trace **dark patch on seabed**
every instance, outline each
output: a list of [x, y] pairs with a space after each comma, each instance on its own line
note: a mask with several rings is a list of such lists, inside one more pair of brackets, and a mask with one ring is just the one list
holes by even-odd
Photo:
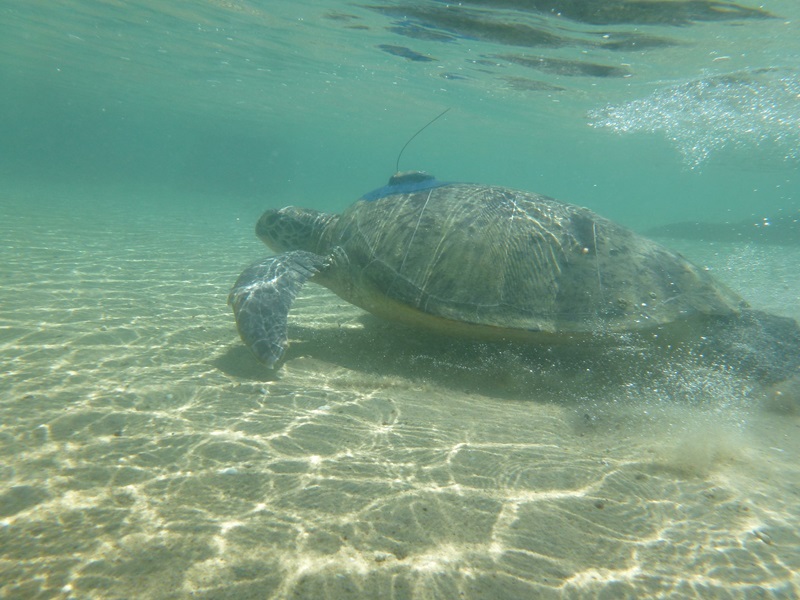
[[395, 6], [385, 6], [373, 5], [366, 7], [391, 17], [400, 17], [401, 21], [393, 23], [392, 27], [395, 32], [405, 34], [403, 23], [415, 23], [414, 37], [419, 37], [419, 30], [424, 29], [430, 32], [438, 32], [450, 39], [470, 39], [526, 47], [546, 47], [557, 48], [570, 44], [570, 39], [558, 34], [552, 33], [541, 27], [535, 27], [521, 23], [498, 20], [484, 11], [478, 11], [459, 7], [403, 5]]
[[[621, 29], [641, 25], [664, 26], [683, 26], [712, 21], [739, 21], [774, 18], [770, 12], [729, 2], [679, 1], [598, 2], [541, 0], [502, 0], [498, 2], [476, 0], [456, 5], [434, 2], [424, 3], [404, 2], [364, 5], [360, 7], [385, 15], [392, 21], [384, 27], [391, 33], [415, 40], [450, 43], [466, 40], [523, 48], [535, 48], [541, 51], [564, 48], [617, 51], [645, 51], [681, 45], [681, 40]], [[494, 58], [557, 75], [603, 77], [626, 77], [632, 74], [630, 69], [617, 66], [566, 60], [556, 57], [503, 54]], [[436, 59], [401, 45], [379, 45], [381, 50], [412, 61], [427, 62]], [[601, 30], [584, 30], [587, 25], [605, 27]], [[350, 24], [350, 18], [327, 16]], [[492, 68], [503, 66], [496, 62]]]
[[507, 83], [509, 87], [515, 90], [522, 91], [551, 92], [558, 92], [565, 91], [565, 88], [544, 82], [521, 77], [501, 77], [501, 79]]
[[615, 66], [571, 60], [550, 58], [535, 56], [515, 54], [492, 55], [490, 58], [506, 61], [546, 73], [567, 76], [614, 77], [626, 77], [631, 75], [631, 71], [624, 67]]
[[711, 0], [658, 1], [624, 0], [594, 2], [583, 0], [468, 0], [462, 3], [495, 9], [502, 8], [549, 15], [552, 14], [581, 23], [595, 25], [621, 24], [681, 26], [699, 22], [747, 19], [761, 19], [774, 17], [769, 12], [759, 8], [753, 8], [730, 2], [722, 2]]
[[418, 23], [407, 21], [399, 21], [394, 25], [386, 29], [393, 33], [414, 39], [441, 42], [450, 42], [454, 41], [458, 38], [451, 33], [437, 30]]
[[[461, 13], [457, 15], [443, 14], [426, 9], [415, 9], [411, 15], [403, 13], [402, 20], [394, 21], [387, 31], [410, 38], [441, 42], [452, 42], [462, 39], [483, 41], [521, 47], [535, 48], [559, 48], [569, 46], [582, 46], [588, 48], [599, 48], [609, 50], [638, 50], [676, 46], [676, 42], [667, 38], [638, 33], [622, 32], [598, 32], [585, 39], [548, 31], [547, 27], [527, 25], [523, 23], [498, 20], [494, 15]], [[369, 7], [394, 16], [401, 16], [393, 10], [376, 7]]]
[[[556, 17], [586, 25], [630, 25], [685, 26], [702, 22], [776, 18], [773, 14], [760, 8], [753, 8], [729, 2], [699, 1], [634, 1], [598, 2], [547, 0], [514, 0], [486, 1], [474, 0], [456, 5], [439, 3], [422, 4], [406, 2], [368, 5], [364, 7], [389, 16], [401, 17], [404, 22], [414, 22], [419, 27], [439, 30], [444, 38], [462, 37], [525, 46], [562, 46], [573, 40], [558, 33], [547, 32], [545, 28], [526, 25], [513, 18], [498, 18], [497, 9], [512, 9], [522, 19], [532, 17]], [[621, 32], [629, 36], [631, 32]]]
[[378, 48], [390, 54], [404, 58], [416, 62], [429, 62], [434, 61], [437, 59], [416, 52], [406, 47], [393, 45], [382, 44], [378, 46]]

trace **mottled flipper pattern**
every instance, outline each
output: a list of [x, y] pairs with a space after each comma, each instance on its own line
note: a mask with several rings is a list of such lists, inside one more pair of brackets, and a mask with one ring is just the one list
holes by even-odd
[[326, 265], [326, 258], [306, 251], [292, 251], [259, 261], [247, 267], [239, 277], [230, 293], [228, 301], [233, 309], [239, 333], [242, 339], [260, 361], [271, 367], [280, 359], [287, 345], [287, 317], [292, 303], [306, 281]]

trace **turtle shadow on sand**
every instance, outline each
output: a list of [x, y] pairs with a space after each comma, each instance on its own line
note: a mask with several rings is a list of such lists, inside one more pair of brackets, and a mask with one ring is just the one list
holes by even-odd
[[[795, 413], [800, 406], [786, 405], [800, 399], [800, 379], [782, 388], [787, 392], [773, 399], [774, 393], [761, 393], [768, 389], [782, 389], [776, 384], [753, 387], [728, 364], [720, 360], [722, 353], [712, 351], [703, 343], [675, 346], [666, 341], [654, 344], [650, 336], [633, 333], [616, 336], [613, 341], [603, 338], [592, 343], [574, 344], [565, 343], [547, 346], [504, 342], [476, 341], [412, 329], [365, 314], [357, 318], [357, 327], [290, 325], [289, 331], [291, 342], [281, 362], [290, 370], [301, 364], [314, 370], [321, 383], [334, 376], [340, 385], [347, 387], [351, 380], [369, 388], [391, 385], [399, 379], [414, 387], [431, 385], [461, 393], [520, 401], [545, 401], [563, 404], [608, 398], [634, 398], [638, 395], [692, 403], [703, 402], [737, 391], [748, 394], [750, 389], [756, 390], [759, 398], [769, 400], [777, 411]], [[274, 381], [282, 378], [281, 370], [266, 369], [243, 345], [233, 345], [215, 361], [216, 366], [229, 375], [245, 381]], [[342, 376], [343, 371], [354, 376]]]
[[[493, 186], [441, 182], [422, 172], [397, 173], [386, 186], [365, 195], [339, 215], [292, 207], [266, 211], [256, 225], [256, 234], [278, 254], [254, 263], [241, 274], [229, 296], [241, 338], [267, 371], [299, 356], [310, 356], [354, 370], [432, 379], [460, 389], [520, 392], [563, 388], [566, 382], [578, 381], [578, 386], [656, 385], [665, 378], [688, 381], [686, 397], [692, 397], [706, 376], [734, 376], [765, 387], [800, 379], [800, 328], [794, 320], [751, 309], [741, 297], [679, 254], [583, 208], [537, 194]], [[385, 320], [403, 324], [403, 330], [369, 322], [360, 329], [293, 328], [289, 347], [289, 310], [306, 282], [319, 283], [347, 301]]]
[[349, 327], [290, 325], [288, 331], [291, 342], [281, 359], [280, 369], [267, 369], [242, 345], [233, 345], [214, 361], [215, 366], [227, 374], [242, 380], [271, 381], [282, 379], [284, 371], [292, 372], [296, 364], [316, 364], [320, 383], [333, 375], [343, 384], [342, 372], [352, 373], [359, 382], [380, 386], [400, 379], [412, 385], [432, 385], [464, 393], [473, 393], [513, 399], [528, 399], [552, 395], [564, 397], [567, 383], [576, 386], [590, 385], [595, 393], [606, 387], [622, 385], [629, 373], [629, 361], [614, 362], [611, 355], [619, 348], [591, 348], [580, 346], [541, 347], [510, 342], [480, 341], [452, 337], [386, 322], [366, 313]]

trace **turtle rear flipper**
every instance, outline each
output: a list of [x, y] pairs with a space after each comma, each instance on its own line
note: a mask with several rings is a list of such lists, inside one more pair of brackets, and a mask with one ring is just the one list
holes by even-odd
[[231, 291], [228, 300], [233, 309], [239, 333], [244, 342], [260, 361], [271, 367], [280, 359], [287, 345], [287, 319], [291, 304], [307, 280], [326, 266], [326, 258], [306, 251], [292, 251], [262, 260], [247, 267], [239, 277]]
[[800, 327], [796, 321], [790, 318], [773, 315], [754, 309], [745, 309], [738, 315], [729, 315], [709, 321], [707, 333], [701, 346], [702, 353], [715, 361], [734, 368], [737, 372], [753, 378], [765, 384], [773, 384], [800, 377]]

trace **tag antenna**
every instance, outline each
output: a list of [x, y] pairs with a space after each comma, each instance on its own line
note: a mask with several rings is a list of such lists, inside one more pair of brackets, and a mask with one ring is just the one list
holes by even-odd
[[414, 139], [419, 134], [449, 111], [452, 107], [448, 107], [438, 115], [422, 127], [415, 133], [411, 136], [402, 148], [397, 156], [395, 173], [399, 172], [399, 167], [400, 159], [403, 153], [406, 148]]

